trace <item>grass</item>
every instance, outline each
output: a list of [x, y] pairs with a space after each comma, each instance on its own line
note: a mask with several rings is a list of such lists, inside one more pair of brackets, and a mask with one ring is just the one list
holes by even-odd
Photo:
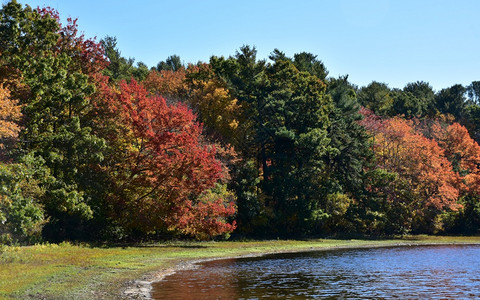
[[328, 239], [228, 242], [172, 242], [134, 247], [91, 247], [87, 245], [73, 245], [68, 243], [56, 244], [46, 244], [24, 247], [0, 247], [0, 299], [24, 299], [28, 298], [67, 299], [93, 299], [102, 298], [113, 299], [122, 297], [122, 290], [135, 279], [141, 278], [145, 274], [172, 267], [183, 262], [200, 259], [228, 257], [252, 254], [320, 249], [388, 246], [402, 244], [480, 243], [480, 237], [455, 237], [409, 236], [401, 239], [381, 240], [334, 240]]

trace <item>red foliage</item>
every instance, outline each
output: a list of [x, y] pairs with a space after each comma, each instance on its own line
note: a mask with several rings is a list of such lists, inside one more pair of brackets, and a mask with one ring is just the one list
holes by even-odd
[[56, 20], [60, 29], [58, 30], [59, 38], [57, 44], [57, 49], [55, 49], [57, 53], [67, 53], [73, 60], [78, 63], [77, 67], [81, 69], [82, 73], [91, 75], [104, 69], [108, 64], [104, 50], [100, 43], [95, 41], [95, 39], [86, 39], [83, 33], [78, 36], [78, 28], [77, 19], [68, 18], [65, 26], [61, 25], [59, 14], [56, 10], [50, 7], [46, 7], [44, 8], [37, 8], [37, 10], [42, 17], [50, 16]]
[[225, 217], [234, 214], [233, 203], [227, 203], [218, 199], [209, 202], [199, 201], [199, 196], [214, 185], [222, 177], [221, 163], [215, 158], [216, 152], [215, 147], [201, 144], [201, 125], [195, 121], [195, 115], [183, 104], [167, 105], [165, 99], [159, 96], [150, 96], [144, 88], [132, 79], [130, 83], [121, 82], [118, 92], [106, 85], [106, 80], [100, 81], [100, 90], [98, 98], [102, 101], [99, 106], [106, 110], [114, 120], [114, 130], [106, 130], [113, 148], [116, 148], [116, 166], [110, 170], [117, 186], [115, 195], [112, 195], [121, 215], [130, 226], [147, 232], [153, 230], [167, 227], [171, 230], [179, 230], [185, 233], [195, 235], [203, 234], [214, 235], [232, 231], [235, 225], [225, 223]]
[[224, 233], [231, 232], [236, 228], [236, 223], [234, 220], [232, 224], [225, 222], [226, 218], [235, 214], [235, 207], [231, 201], [227, 207], [222, 198], [215, 199], [217, 200], [206, 202], [200, 202], [196, 204], [192, 203], [192, 201], [187, 201], [184, 206], [180, 207], [178, 223], [174, 224], [175, 227], [181, 231], [196, 236], [197, 238], [204, 239], [213, 236], [220, 235]]

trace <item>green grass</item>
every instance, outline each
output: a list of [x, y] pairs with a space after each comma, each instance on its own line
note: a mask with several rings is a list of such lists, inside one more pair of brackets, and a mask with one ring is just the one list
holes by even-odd
[[179, 263], [199, 259], [215, 258], [286, 251], [298, 251], [316, 249], [326, 249], [340, 247], [367, 247], [386, 246], [400, 244], [480, 243], [480, 237], [449, 237], [412, 236], [401, 239], [383, 240], [333, 240], [327, 239], [266, 241], [226, 242], [172, 242], [161, 244], [146, 245], [139, 247], [100, 247], [78, 246], [65, 243], [57, 245], [53, 244], [38, 245], [26, 247], [0, 247], [0, 299], [19, 298], [78, 299], [121, 298], [121, 293], [131, 280], [140, 278], [145, 274], [158, 270], [172, 267]]

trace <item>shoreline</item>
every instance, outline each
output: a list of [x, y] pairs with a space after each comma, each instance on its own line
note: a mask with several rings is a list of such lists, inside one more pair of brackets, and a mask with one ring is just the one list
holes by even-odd
[[223, 256], [177, 261], [173, 267], [160, 268], [159, 270], [145, 274], [140, 278], [127, 283], [127, 287], [122, 290], [122, 298], [129, 299], [152, 299], [151, 294], [154, 283], [161, 281], [166, 277], [174, 274], [179, 271], [186, 270], [191, 270], [200, 267], [199, 264], [211, 261], [229, 259], [233, 259], [253, 257], [261, 257], [273, 254], [292, 253], [327, 251], [345, 250], [352, 249], [371, 249], [378, 248], [401, 247], [436, 246], [463, 245], [480, 245], [480, 242], [433, 242], [411, 241], [400, 242], [398, 243], [373, 244], [357, 245], [339, 245], [322, 247], [320, 246], [309, 247], [302, 249], [282, 249], [270, 251], [246, 254], [242, 254], [229, 256]]

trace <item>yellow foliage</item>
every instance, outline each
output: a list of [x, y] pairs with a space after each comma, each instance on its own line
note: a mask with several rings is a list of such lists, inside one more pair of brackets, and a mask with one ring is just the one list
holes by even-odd
[[200, 118], [207, 128], [211, 129], [220, 133], [225, 136], [232, 136], [239, 125], [239, 118], [241, 114], [241, 107], [238, 103], [238, 100], [231, 95], [228, 90], [221, 81], [215, 78], [212, 78], [205, 81], [195, 80], [193, 85], [194, 87], [191, 91], [191, 96], [188, 100], [198, 113]]

